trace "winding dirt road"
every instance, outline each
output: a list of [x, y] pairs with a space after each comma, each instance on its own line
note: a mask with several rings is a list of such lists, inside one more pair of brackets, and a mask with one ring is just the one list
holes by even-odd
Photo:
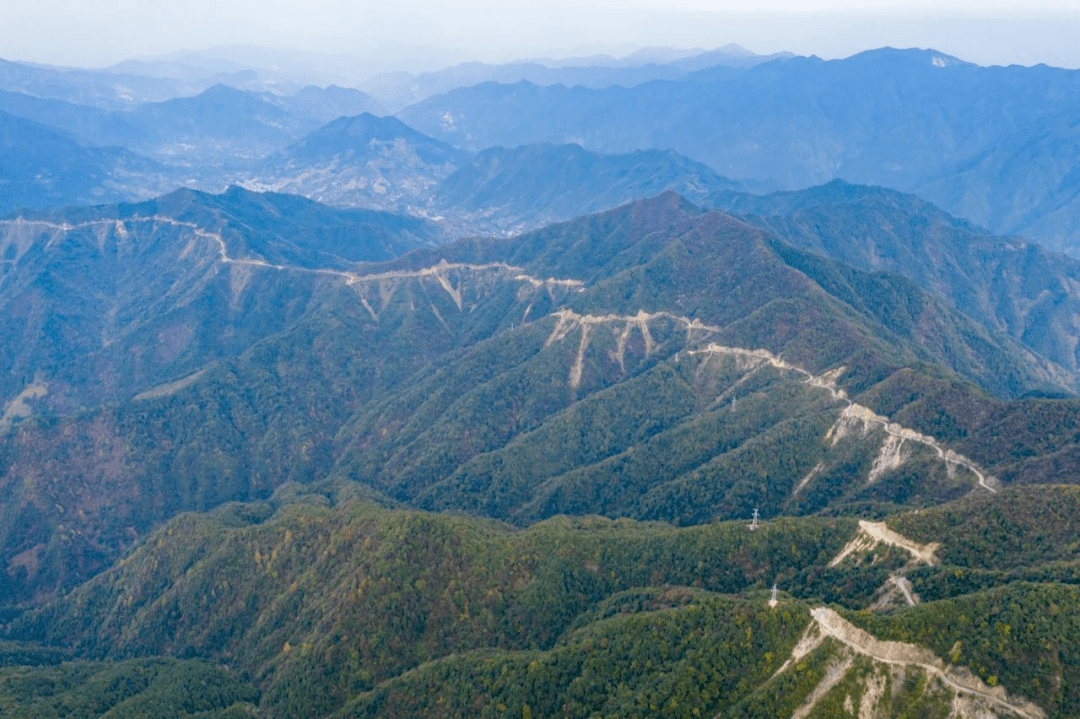
[[811, 615], [824, 635], [832, 637], [857, 652], [880, 662], [892, 665], [913, 665], [938, 678], [953, 690], [980, 698], [1025, 719], [1046, 719], [1046, 713], [1033, 703], [1019, 698], [1010, 698], [1003, 687], [989, 687], [973, 674], [962, 675], [950, 667], [945, 667], [940, 659], [926, 648], [912, 644], [879, 640], [846, 620], [833, 610], [825, 606], [811, 610]]

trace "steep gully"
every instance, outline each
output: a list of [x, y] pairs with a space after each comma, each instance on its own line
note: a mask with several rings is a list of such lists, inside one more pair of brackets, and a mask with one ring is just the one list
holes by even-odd
[[[895, 423], [865, 407], [850, 400], [842, 389], [837, 388], [836, 381], [845, 369], [841, 367], [820, 375], [815, 375], [763, 349], [751, 350], [710, 343], [701, 349], [687, 351], [691, 356], [704, 354], [730, 356], [750, 365], [769, 366], [803, 375], [806, 383], [829, 393], [834, 400], [846, 403], [845, 409], [827, 436], [835, 445], [842, 435], [845, 424], [878, 425], [887, 435], [867, 481], [874, 482], [885, 470], [898, 467], [900, 450], [905, 442], [922, 445], [933, 450], [952, 472], [958, 466], [971, 472], [979, 486], [995, 494], [997, 480], [983, 472], [971, 459], [944, 447], [935, 439]], [[632, 329], [637, 329], [643, 336], [646, 354], [650, 353], [654, 343], [648, 329], [648, 322], [663, 318], [681, 324], [687, 333], [688, 344], [694, 333], [713, 334], [721, 332], [721, 328], [704, 324], [697, 320], [664, 312], [648, 313], [641, 311], [636, 315], [581, 315], [568, 309], [561, 309], [552, 314], [559, 320], [544, 346], [564, 338], [575, 328], [581, 328], [581, 339], [569, 376], [570, 387], [576, 388], [580, 382], [584, 359], [592, 328], [604, 323], [621, 323], [625, 325], [619, 337], [616, 357], [621, 366], [627, 336]]]

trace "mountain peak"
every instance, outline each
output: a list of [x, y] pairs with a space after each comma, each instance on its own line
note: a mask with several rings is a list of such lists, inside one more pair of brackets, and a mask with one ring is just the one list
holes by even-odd
[[383, 144], [403, 141], [414, 149], [424, 162], [430, 164], [459, 163], [464, 160], [463, 154], [453, 147], [421, 133], [394, 117], [380, 117], [365, 112], [355, 116], [338, 118], [300, 140], [286, 151], [291, 160], [307, 162], [326, 161], [346, 155], [353, 156], [370, 152], [372, 143]]
[[354, 146], [364, 145], [373, 140], [385, 142], [401, 139], [405, 139], [415, 143], [437, 145], [444, 147], [448, 146], [415, 130], [397, 118], [390, 116], [380, 117], [367, 112], [357, 115], [340, 117], [319, 128], [297, 143], [296, 147], [337, 143], [343, 146]]
[[844, 61], [868, 62], [874, 64], [930, 66], [939, 68], [950, 67], [967, 66], [972, 64], [933, 49], [884, 47], [857, 53]]
[[669, 189], [654, 197], [641, 200], [637, 203], [643, 207], [662, 209], [668, 211], [676, 211], [683, 213], [690, 211], [701, 212], [700, 208], [686, 200], [683, 196], [674, 190]]
[[234, 97], [249, 94], [241, 90], [223, 83], [217, 83], [198, 94], [202, 96], [210, 97], [215, 96], [232, 96]]

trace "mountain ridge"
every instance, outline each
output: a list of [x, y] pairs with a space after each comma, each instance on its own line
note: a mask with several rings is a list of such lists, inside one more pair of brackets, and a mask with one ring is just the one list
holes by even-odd
[[951, 216], [927, 202], [888, 189], [857, 186], [835, 181], [826, 185], [792, 193], [777, 193], [761, 197], [732, 193], [717, 193], [703, 203], [732, 211], [802, 247], [841, 260], [867, 271], [886, 270], [904, 275], [929, 288], [980, 323], [1007, 333], [1072, 372], [1077, 362], [1072, 334], [1077, 298], [1075, 283], [1080, 267], [1075, 259], [1052, 252], [1019, 237], [998, 237]]
[[[466, 509], [525, 524], [562, 511], [609, 513], [689, 523], [746, 514], [752, 507], [807, 513], [869, 501], [886, 506], [940, 502], [980, 488], [983, 447], [977, 419], [968, 431], [967, 466], [911, 433], [890, 440], [886, 420], [860, 418], [842, 442], [827, 438], [851, 401], [883, 407], [918, 434], [939, 435], [938, 416], [977, 402], [999, 406], [950, 371], [928, 363], [972, 354], [954, 368], [1007, 394], [1047, 380], [1009, 340], [984, 333], [909, 282], [864, 274], [813, 258], [732, 217], [698, 209], [673, 193], [508, 240], [475, 240], [413, 251], [387, 263], [356, 264], [305, 249], [308, 265], [291, 265], [298, 247], [273, 238], [275, 230], [306, 244], [321, 240], [278, 225], [272, 214], [304, 207], [334, 224], [354, 215], [283, 196], [263, 197], [238, 189], [209, 201], [231, 207], [241, 221], [231, 226], [188, 190], [164, 204], [197, 203], [171, 223], [152, 202], [141, 210], [167, 247], [186, 250], [205, 300], [192, 304], [225, 330], [223, 344], [185, 343], [174, 327], [200, 321], [187, 309], [114, 336], [119, 358], [128, 346], [161, 352], [168, 363], [130, 374], [123, 386], [100, 388], [119, 404], [65, 401], [64, 384], [48, 372], [32, 379], [45, 395], [27, 394], [36, 365], [28, 362], [9, 391], [29, 408], [0, 441], [1, 484], [13, 488], [19, 526], [37, 528], [25, 536], [2, 526], [13, 595], [43, 596], [101, 568], [137, 537], [179, 510], [206, 510], [226, 501], [259, 499], [284, 482], [363, 478], [374, 490], [392, 499], [427, 507]], [[910, 365], [929, 388], [948, 383], [953, 394], [927, 392], [917, 412], [901, 381]], [[553, 441], [566, 447], [563, 465], [520, 462]], [[102, 223], [106, 245], [135, 230], [138, 214]], [[85, 515], [72, 542], [61, 516], [77, 508]], [[95, 497], [108, 486], [114, 505], [105, 524]], [[83, 321], [100, 322], [88, 308], [85, 319], [68, 317], [73, 333]], [[828, 290], [813, 275], [846, 281]], [[636, 478], [612, 493], [617, 473]], [[864, 484], [880, 453], [885, 464]], [[60, 573], [36, 573], [47, 566], [70, 567]], [[900, 298], [899, 313], [879, 311]], [[181, 283], [161, 294], [189, 293]], [[78, 437], [96, 436], [89, 449]]]

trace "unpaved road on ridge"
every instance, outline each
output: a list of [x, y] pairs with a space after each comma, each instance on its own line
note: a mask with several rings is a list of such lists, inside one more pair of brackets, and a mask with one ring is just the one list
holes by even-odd
[[956, 691], [976, 696], [1027, 719], [1046, 719], [1046, 714], [1037, 706], [1025, 700], [1006, 698], [1004, 689], [987, 687], [979, 678], [972, 675], [970, 679], [962, 680], [943, 669], [941, 660], [929, 650], [914, 644], [879, 640], [863, 630], [850, 623], [833, 610], [825, 606], [811, 610], [811, 615], [824, 634], [832, 637], [855, 651], [880, 662], [892, 665], [914, 665], [937, 677]]

